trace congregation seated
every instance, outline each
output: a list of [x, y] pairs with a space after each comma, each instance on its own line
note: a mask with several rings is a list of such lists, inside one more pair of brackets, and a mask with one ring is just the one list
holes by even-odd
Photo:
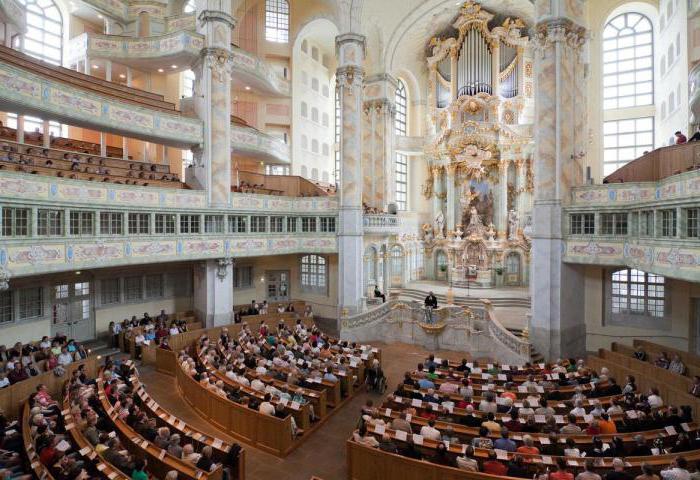
[[674, 354], [671, 359], [666, 351], [661, 351], [660, 353], [655, 359], [651, 360], [642, 346], [640, 345], [635, 350], [633, 354], [634, 358], [641, 361], [650, 361], [656, 366], [670, 371], [679, 375], [683, 375], [687, 374], [687, 368], [678, 354]]
[[46, 372], [54, 371], [59, 373], [63, 372], [64, 367], [74, 362], [86, 359], [89, 353], [83, 345], [67, 337], [60, 332], [53, 338], [45, 336], [39, 341], [23, 344], [19, 342], [9, 349], [4, 345], [0, 345], [0, 388], [5, 388]]
[[[475, 395], [476, 384], [469, 378], [473, 365], [464, 360], [457, 366], [430, 356], [415, 372], [406, 372], [404, 380], [380, 408], [365, 407], [353, 440], [363, 445], [383, 449], [381, 444], [393, 444], [385, 451], [471, 471], [527, 478], [537, 474], [547, 455], [557, 470], [551, 476], [567, 470], [571, 458], [591, 457], [596, 459], [634, 457], [690, 452], [700, 448], [700, 436], [689, 406], [665, 406], [656, 387], [644, 393], [637, 392], [634, 376], [627, 376], [624, 388], [611, 398], [593, 397], [597, 389], [581, 389], [594, 378], [598, 384], [613, 380], [605, 368], [599, 375], [581, 361], [565, 361], [535, 369], [530, 366], [516, 370], [524, 375], [514, 382], [514, 369], [490, 365], [488, 382], [503, 380], [505, 388], [486, 390], [481, 398]], [[571, 396], [550, 401], [553, 392], [576, 385]], [[568, 385], [549, 385], [553, 371], [564, 376]], [[590, 473], [603, 464], [590, 462], [573, 464]], [[436, 392], [433, 385], [419, 383], [421, 379], [433, 382], [444, 381]], [[613, 461], [613, 471], [619, 470], [621, 460]], [[676, 478], [666, 473], [678, 466], [661, 472], [664, 478]], [[526, 399], [518, 399], [517, 394], [528, 394]], [[610, 403], [607, 409], [602, 405], [603, 400]], [[582, 474], [582, 479], [590, 479], [590, 475]]]
[[169, 349], [167, 341], [169, 336], [179, 334], [188, 331], [188, 322], [184, 319], [171, 318], [163, 309], [156, 318], [152, 318], [146, 311], [140, 319], [135, 315], [130, 319], [125, 319], [120, 323], [110, 322], [109, 329], [112, 345], [115, 349], [118, 345], [119, 335], [123, 333], [125, 341], [134, 340], [136, 358], [140, 358], [140, 354], [143, 346], [153, 344]]

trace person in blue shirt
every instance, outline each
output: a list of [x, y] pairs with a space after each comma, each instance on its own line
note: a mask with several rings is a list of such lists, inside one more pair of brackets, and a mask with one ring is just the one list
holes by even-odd
[[504, 450], [508, 452], [515, 452], [517, 448], [516, 443], [508, 437], [508, 432], [507, 428], [503, 427], [501, 429], [501, 438], [495, 440], [493, 447], [496, 449]]
[[331, 366], [327, 367], [326, 372], [323, 377], [324, 380], [327, 380], [333, 382], [338, 382], [338, 378], [333, 374], [332, 370]]
[[435, 384], [430, 380], [426, 378], [422, 378], [418, 380], [418, 385], [420, 389], [433, 389], [435, 388]]

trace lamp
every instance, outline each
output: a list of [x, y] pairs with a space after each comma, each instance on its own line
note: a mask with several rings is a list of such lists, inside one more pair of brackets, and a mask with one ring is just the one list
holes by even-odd
[[216, 274], [219, 280], [223, 282], [227, 275], [227, 268], [234, 263], [232, 258], [226, 257], [227, 258], [218, 259], [217, 270]]

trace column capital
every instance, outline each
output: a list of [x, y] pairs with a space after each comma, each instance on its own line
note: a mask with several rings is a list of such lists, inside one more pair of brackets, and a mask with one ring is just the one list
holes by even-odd
[[218, 10], [207, 10], [209, 9], [201, 11], [198, 15], [197, 19], [201, 26], [208, 22], [213, 22], [213, 21], [226, 23], [231, 29], [235, 28], [237, 23], [234, 17], [228, 13], [224, 11]]
[[560, 17], [558, 18], [552, 18], [542, 21], [536, 25], [535, 29], [536, 33], [534, 37], [535, 48], [539, 50], [544, 50], [557, 43], [564, 43], [571, 48], [578, 51], [586, 42], [589, 38], [589, 34], [586, 28], [578, 24], [567, 18]]
[[353, 65], [340, 66], [336, 71], [336, 82], [339, 87], [362, 87], [364, 79], [364, 70], [362, 67]]
[[224, 48], [216, 47], [209, 47], [201, 49], [199, 58], [193, 66], [197, 66], [201, 62], [202, 67], [211, 69], [212, 77], [217, 81], [221, 83], [225, 81], [226, 76], [230, 77], [233, 69], [233, 60], [231, 51]]

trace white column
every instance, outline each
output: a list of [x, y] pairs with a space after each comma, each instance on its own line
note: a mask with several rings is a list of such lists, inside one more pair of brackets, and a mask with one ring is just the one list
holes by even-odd
[[229, 258], [204, 261], [195, 267], [194, 282], [194, 308], [199, 318], [204, 319], [208, 328], [232, 323], [233, 301], [233, 261]]
[[24, 143], [24, 115], [18, 115], [17, 118], [17, 128], [16, 132], [17, 142], [20, 143]]
[[100, 132], [100, 156], [105, 157], [107, 156], [107, 152], [106, 135], [104, 132]]
[[42, 133], [43, 147], [45, 148], [49, 148], [50, 146], [50, 130], [49, 121], [47, 120], [43, 120], [42, 129]]
[[341, 166], [339, 226], [338, 239], [339, 261], [339, 295], [338, 304], [340, 317], [345, 312], [351, 314], [356, 312], [361, 308], [362, 290], [362, 233], [362, 188], [363, 182], [362, 161], [362, 138], [361, 134], [365, 46], [365, 37], [350, 32], [336, 37], [336, 53], [338, 60], [337, 85], [340, 102], [342, 129], [340, 144]]
[[105, 78], [106, 80], [111, 82], [112, 80], [112, 62], [109, 60], [105, 60]]
[[578, 145], [586, 145], [585, 100], [582, 96], [585, 88], [584, 66], [581, 51], [586, 35], [584, 19], [572, 17], [572, 13], [578, 10], [585, 12], [584, 0], [572, 0], [572, 2], [536, 1], [537, 30], [535, 59], [536, 85], [536, 135], [534, 165], [535, 191], [530, 284], [533, 303], [530, 324], [530, 338], [540, 352], [549, 360], [563, 356], [577, 358], [586, 353], [585, 298], [583, 267], [564, 263], [564, 245], [562, 231], [563, 206], [569, 201], [571, 187], [576, 186], [578, 177], [576, 157]]
[[84, 57], [83, 73], [87, 75], [90, 75], [91, 73], [90, 69], [91, 67], [90, 63], [90, 58], [87, 56]]
[[459, 203], [457, 197], [455, 180], [456, 170], [456, 165], [451, 164], [446, 167], [445, 183], [447, 199], [446, 214], [445, 222], [447, 232], [444, 233], [447, 234], [455, 230], [456, 223], [456, 210]]
[[132, 87], [132, 83], [133, 79], [132, 71], [130, 67], [127, 67], [126, 69], [126, 73], [127, 79], [126, 77], [128, 87]]
[[498, 166], [499, 168], [499, 181], [497, 189], [497, 196], [495, 216], [495, 222], [494, 220], [498, 238], [507, 239], [508, 198], [508, 160], [501, 160]]

